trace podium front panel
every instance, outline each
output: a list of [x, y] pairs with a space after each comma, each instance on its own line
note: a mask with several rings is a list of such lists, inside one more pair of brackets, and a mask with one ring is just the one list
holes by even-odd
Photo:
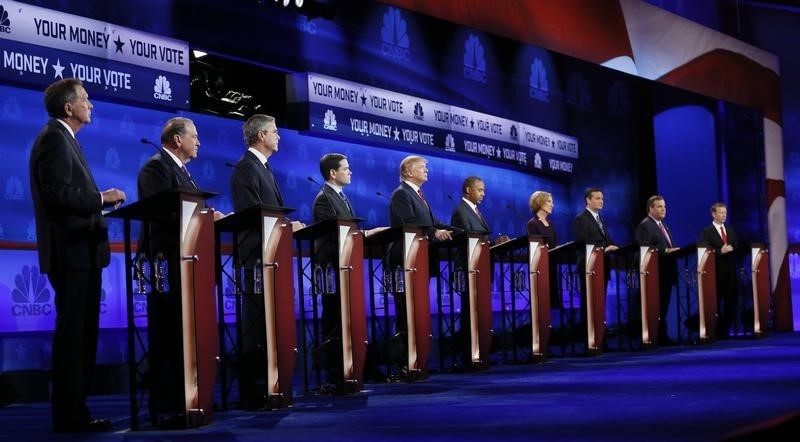
[[659, 291], [658, 251], [643, 245], [640, 249], [640, 261], [639, 265], [640, 271], [641, 311], [642, 329], [642, 344], [648, 346], [654, 346], [657, 342], [657, 338], [660, 315], [665, 314], [665, 312], [660, 312]]
[[406, 304], [408, 339], [408, 372], [417, 371], [422, 378], [426, 378], [428, 373], [428, 359], [431, 342], [431, 325], [428, 256], [428, 240], [419, 228], [408, 228], [403, 231], [404, 275], [406, 294]]
[[187, 419], [190, 427], [211, 423], [213, 407], [213, 389], [216, 379], [218, 350], [218, 340], [216, 324], [216, 314], [214, 252], [214, 222], [212, 210], [200, 209], [203, 205], [193, 201], [182, 201], [180, 256], [184, 370], [184, 394]]
[[292, 401], [292, 378], [296, 357], [296, 327], [294, 301], [294, 287], [292, 267], [293, 250], [292, 245], [292, 225], [282, 216], [276, 216], [265, 211], [261, 220], [263, 277], [264, 311], [266, 332], [267, 382], [266, 393], [272, 407], [278, 408], [290, 405]]
[[355, 222], [340, 222], [338, 227], [340, 296], [343, 367], [344, 380], [357, 383], [359, 391], [363, 386], [367, 344], [366, 319], [363, 271], [364, 252], [363, 247], [363, 235], [357, 228]]
[[468, 266], [468, 287], [470, 323], [470, 355], [472, 363], [488, 363], [490, 358], [492, 317], [491, 294], [491, 282], [489, 252], [489, 244], [478, 235], [471, 235], [467, 240]]
[[534, 359], [543, 360], [547, 358], [551, 326], [549, 254], [548, 248], [545, 242], [537, 239], [529, 239], [529, 279], [532, 339], [532, 355]]
[[600, 352], [603, 348], [603, 343], [605, 328], [605, 310], [606, 286], [604, 264], [604, 252], [602, 247], [591, 245], [585, 245], [586, 267], [585, 273], [586, 282], [586, 289], [587, 335], [587, 340], [588, 350], [592, 352]]
[[699, 319], [699, 332], [701, 341], [707, 341], [716, 339], [717, 307], [716, 264], [714, 252], [713, 248], [697, 246], [697, 271], [698, 293]]
[[754, 317], [754, 333], [759, 336], [763, 336], [767, 334], [770, 303], [769, 257], [767, 250], [762, 247], [751, 247], [751, 254], [752, 289], [753, 295]]

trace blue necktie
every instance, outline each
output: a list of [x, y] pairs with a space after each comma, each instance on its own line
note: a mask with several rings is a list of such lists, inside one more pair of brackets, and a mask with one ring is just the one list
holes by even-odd
[[339, 191], [338, 193], [339, 195], [345, 203], [352, 217], [353, 214], [352, 208], [347, 198], [343, 192], [344, 191]]

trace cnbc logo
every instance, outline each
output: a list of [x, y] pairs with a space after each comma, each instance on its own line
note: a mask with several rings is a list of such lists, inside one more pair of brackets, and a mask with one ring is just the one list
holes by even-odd
[[468, 79], [478, 82], [483, 83], [487, 82], [486, 64], [483, 46], [477, 36], [470, 34], [464, 44], [464, 51], [463, 62], [464, 60], [463, 76]]
[[541, 59], [536, 57], [530, 67], [529, 86], [530, 87], [529, 92], [530, 97], [536, 100], [544, 102], [549, 102], [549, 84], [547, 78], [547, 72]]
[[421, 103], [417, 102], [414, 107], [413, 118], [417, 120], [424, 121], [424, 111], [422, 106]]
[[400, 10], [390, 6], [388, 10], [383, 16], [383, 23], [381, 29], [381, 37], [382, 43], [380, 48], [383, 56], [396, 61], [410, 61], [410, 42], [407, 30], [407, 22], [402, 16]]
[[8, 16], [8, 12], [4, 9], [2, 5], [0, 5], [0, 32], [11, 33], [12, 28], [11, 27], [11, 22]]
[[453, 135], [450, 133], [448, 133], [445, 138], [445, 151], [450, 152], [455, 152], [455, 141]]
[[38, 267], [34, 266], [30, 267], [26, 265], [22, 269], [15, 277], [15, 286], [11, 293], [13, 303], [11, 312], [13, 316], [46, 316], [52, 314], [53, 310], [50, 301], [50, 292], [47, 287], [47, 282], [45, 276], [39, 273]]
[[326, 130], [337, 131], [337, 123], [335, 113], [329, 108], [324, 115], [323, 124], [323, 128]]
[[161, 75], [156, 78], [154, 86], [154, 98], [165, 101], [172, 101], [171, 89], [169, 80], [165, 76]]

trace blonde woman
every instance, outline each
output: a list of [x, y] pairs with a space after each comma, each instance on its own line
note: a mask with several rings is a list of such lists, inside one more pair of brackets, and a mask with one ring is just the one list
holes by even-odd
[[554, 248], [557, 243], [557, 235], [552, 223], [548, 218], [552, 213], [554, 206], [552, 195], [548, 192], [542, 191], [536, 191], [531, 196], [529, 200], [529, 206], [533, 216], [526, 224], [528, 235], [535, 235], [544, 238], [549, 248]]

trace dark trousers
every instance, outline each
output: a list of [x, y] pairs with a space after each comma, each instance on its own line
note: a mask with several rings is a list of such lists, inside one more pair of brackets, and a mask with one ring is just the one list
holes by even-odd
[[266, 372], [267, 366], [265, 309], [263, 293], [255, 293], [252, 267], [245, 267], [244, 272], [244, 283], [241, 310], [241, 316], [239, 323], [241, 333], [239, 337], [239, 375], [240, 403], [246, 408], [259, 408], [264, 405], [266, 394]]
[[168, 260], [168, 274], [169, 290], [164, 293], [154, 290], [148, 295], [147, 304], [148, 330], [148, 353], [149, 371], [147, 377], [147, 383], [149, 387], [149, 407], [152, 417], [162, 414], [177, 414], [185, 412], [183, 361], [183, 352], [182, 306], [179, 262], [176, 256]]
[[86, 400], [96, 361], [101, 285], [101, 269], [89, 269], [87, 270], [61, 271], [53, 271], [47, 276], [55, 292], [56, 321], [53, 341], [52, 360], [52, 414], [54, 427], [62, 427], [80, 424], [91, 419]]
[[722, 259], [718, 259], [716, 271], [717, 297], [718, 308], [717, 337], [721, 339], [729, 338], [731, 327], [736, 323], [738, 306], [738, 295], [736, 290], [735, 277], [735, 269], [733, 263], [727, 261]]
[[673, 289], [677, 284], [678, 272], [677, 274], [676, 260], [672, 257], [660, 253], [659, 258], [659, 304], [660, 308], [659, 313], [659, 328], [658, 332], [660, 341], [669, 342], [669, 337], [667, 319]]

